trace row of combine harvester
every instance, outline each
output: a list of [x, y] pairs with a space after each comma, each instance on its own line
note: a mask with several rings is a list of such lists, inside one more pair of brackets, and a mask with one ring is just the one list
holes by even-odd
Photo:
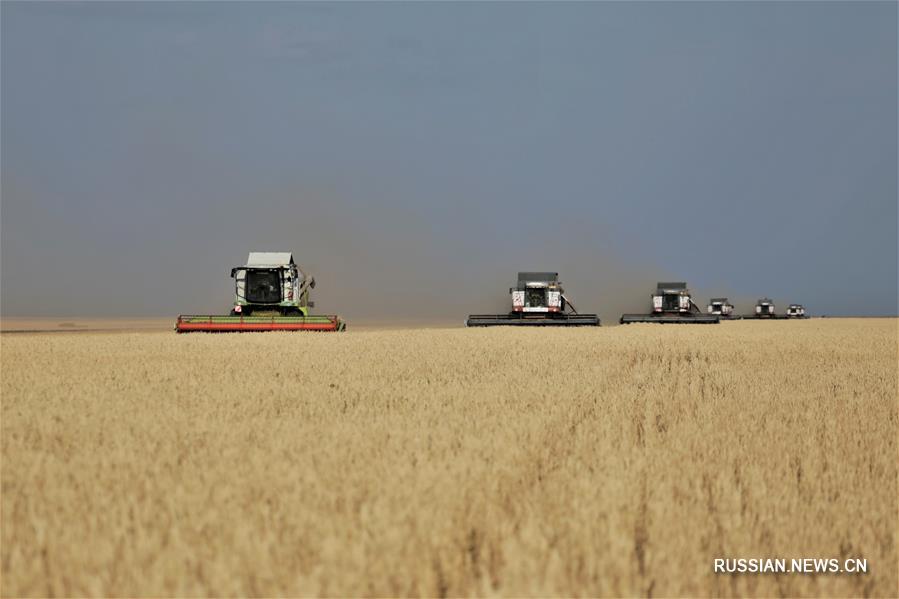
[[[314, 305], [309, 296], [316, 280], [296, 264], [291, 252], [251, 252], [245, 265], [230, 269], [235, 288], [234, 305], [229, 315], [180, 315], [174, 328], [179, 332], [344, 331], [347, 325], [338, 315], [311, 315], [310, 310]], [[510, 288], [511, 311], [501, 314], [472, 314], [464, 323], [470, 327], [507, 326], [600, 326], [600, 319], [597, 314], [578, 312], [563, 288], [557, 272], [519, 272], [516, 285]], [[651, 297], [651, 312], [644, 314], [623, 314], [620, 319], [620, 324], [641, 323], [671, 323], [714, 324], [723, 319], [753, 318], [762, 319], [806, 318], [805, 311], [800, 304], [791, 304], [785, 314], [776, 314], [774, 303], [766, 297], [757, 301], [754, 314], [737, 316], [727, 298], [713, 298], [703, 313], [695, 304], [685, 282], [660, 283]]]
[[708, 314], [718, 315], [720, 319], [728, 319], [732, 320], [743, 319], [781, 319], [806, 318], [805, 309], [803, 305], [794, 303], [789, 305], [785, 313], [781, 314], [776, 313], [774, 302], [768, 298], [759, 299], [756, 303], [754, 313], [746, 315], [738, 315], [734, 314], [734, 306], [728, 302], [728, 298], [712, 298], [709, 302], [707, 309]]
[[774, 302], [769, 298], [762, 298], [757, 301], [754, 312], [746, 315], [735, 314], [734, 307], [726, 297], [711, 298], [704, 313], [693, 303], [690, 292], [684, 282], [666, 283], [659, 282], [652, 297], [653, 313], [648, 315], [623, 315], [620, 320], [621, 325], [637, 322], [717, 323], [721, 320], [758, 319], [799, 319], [806, 318], [804, 307], [800, 304], [790, 304], [785, 313], [777, 314]]
[[[584, 314], [577, 312], [561, 285], [556, 272], [519, 272], [517, 286], [511, 288], [512, 309], [508, 314], [471, 315], [466, 321], [466, 326], [600, 326], [600, 318], [595, 314]], [[720, 320], [805, 318], [805, 308], [799, 304], [791, 304], [785, 314], [776, 313], [773, 301], [764, 297], [757, 302], [754, 313], [743, 316], [734, 314], [734, 306], [725, 298], [712, 298], [704, 313], [694, 302], [685, 282], [659, 282], [651, 298], [651, 311], [644, 314], [623, 314], [619, 320], [620, 324], [642, 323], [717, 324]]]

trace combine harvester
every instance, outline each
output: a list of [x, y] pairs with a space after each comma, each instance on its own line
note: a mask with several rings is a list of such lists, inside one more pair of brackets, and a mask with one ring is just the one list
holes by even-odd
[[796, 319], [803, 319], [808, 318], [805, 313], [804, 305], [798, 304], [790, 304], [787, 310], [786, 314], [787, 318]]
[[786, 319], [787, 315], [778, 315], [775, 310], [775, 303], [769, 298], [765, 297], [758, 300], [755, 307], [754, 313], [743, 317], [745, 319]]
[[656, 291], [652, 296], [652, 314], [623, 314], [620, 319], [620, 324], [643, 323], [661, 323], [712, 324], [719, 323], [719, 316], [715, 314], [704, 314], [692, 300], [691, 295], [684, 282], [658, 282]]
[[512, 311], [506, 314], [470, 315], [466, 321], [467, 327], [508, 326], [600, 326], [600, 318], [595, 314], [582, 314], [577, 312], [566, 295], [558, 279], [558, 273], [550, 272], [519, 272], [516, 287], [510, 288], [512, 299]]
[[177, 332], [252, 332], [275, 331], [345, 331], [345, 324], [338, 316], [322, 315], [309, 315], [309, 309], [315, 305], [309, 299], [310, 290], [315, 287], [315, 280], [296, 265], [291, 252], [250, 252], [246, 265], [231, 269], [231, 276], [235, 281], [235, 304], [229, 316], [203, 315], [182, 315], [178, 317], [175, 328]]
[[721, 319], [728, 320], [739, 319], [740, 317], [734, 314], [734, 306], [728, 302], [728, 298], [711, 298], [707, 307], [707, 314], [716, 315]]

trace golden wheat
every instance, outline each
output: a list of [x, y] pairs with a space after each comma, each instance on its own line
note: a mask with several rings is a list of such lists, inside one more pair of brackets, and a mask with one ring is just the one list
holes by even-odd
[[[703, 327], [642, 325], [578, 330], [405, 330], [322, 334], [176, 335], [171, 333], [3, 335], [2, 341], [2, 595], [765, 595], [895, 595], [897, 591], [897, 321], [887, 319], [732, 322]], [[857, 557], [869, 560], [866, 575], [715, 575], [712, 559], [726, 557]]]

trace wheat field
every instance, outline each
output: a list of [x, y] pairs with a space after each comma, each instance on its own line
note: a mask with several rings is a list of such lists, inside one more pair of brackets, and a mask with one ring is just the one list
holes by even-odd
[[[716, 326], [635, 326], [564, 330], [473, 329], [391, 330], [320, 334], [177, 335], [171, 332], [22, 334], [2, 336], [2, 596], [390, 595], [606, 596], [610, 595], [893, 596], [897, 595], [897, 323], [895, 319], [817, 319], [798, 322], [729, 322]], [[867, 575], [714, 574], [714, 558], [866, 558]]]

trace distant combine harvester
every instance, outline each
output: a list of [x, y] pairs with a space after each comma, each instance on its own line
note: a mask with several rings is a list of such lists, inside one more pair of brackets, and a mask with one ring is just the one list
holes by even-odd
[[685, 282], [658, 282], [655, 292], [651, 295], [652, 311], [648, 314], [623, 314], [620, 319], [620, 324], [643, 323], [655, 323], [664, 324], [668, 323], [685, 324], [719, 324], [719, 314], [704, 314], [693, 301], [689, 290]]
[[728, 302], [728, 298], [711, 298], [707, 307], [707, 314], [717, 315], [722, 320], [738, 319], [739, 317], [734, 314], [734, 306]]
[[577, 312], [564, 290], [556, 272], [519, 272], [516, 286], [510, 289], [512, 304], [511, 311], [505, 314], [471, 314], [466, 321], [466, 326], [473, 327], [506, 326], [600, 326], [600, 318], [595, 314], [585, 314]]

